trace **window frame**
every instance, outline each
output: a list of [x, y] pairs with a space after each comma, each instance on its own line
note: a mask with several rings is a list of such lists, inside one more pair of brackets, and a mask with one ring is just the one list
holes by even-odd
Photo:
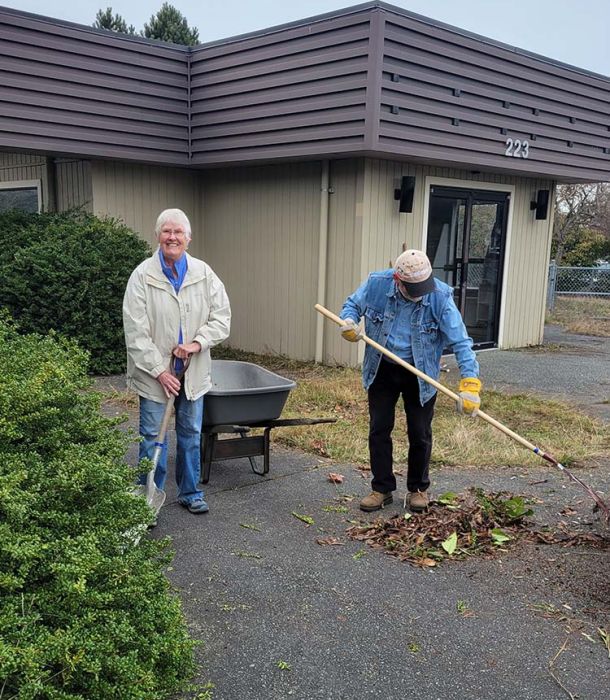
[[34, 179], [32, 180], [0, 181], [0, 190], [34, 189], [36, 189], [37, 195], [37, 213], [41, 213], [42, 207], [42, 194], [41, 179]]

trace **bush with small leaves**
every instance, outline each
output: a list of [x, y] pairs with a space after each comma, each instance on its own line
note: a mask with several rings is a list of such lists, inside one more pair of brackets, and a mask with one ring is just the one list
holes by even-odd
[[137, 544], [129, 533], [144, 531], [152, 516], [143, 499], [130, 495], [135, 470], [123, 461], [129, 435], [117, 428], [117, 420], [106, 418], [99, 412], [100, 397], [90, 390], [86, 370], [86, 354], [73, 342], [54, 336], [19, 335], [5, 317], [0, 318], [0, 361], [3, 371], [0, 399], [0, 697], [21, 700], [149, 700], [165, 698], [185, 688], [194, 671], [193, 650], [179, 601], [170, 589], [164, 570], [171, 558], [168, 543], [145, 536]]
[[97, 374], [110, 374], [124, 371], [126, 357], [122, 327], [122, 301], [128, 278], [132, 271], [150, 252], [149, 245], [124, 225], [112, 219], [101, 219], [83, 212], [32, 214], [14, 211], [0, 213], [0, 247], [3, 251], [0, 261], [0, 307], [6, 307], [24, 333], [45, 333], [52, 329], [78, 341], [90, 354], [90, 372]]

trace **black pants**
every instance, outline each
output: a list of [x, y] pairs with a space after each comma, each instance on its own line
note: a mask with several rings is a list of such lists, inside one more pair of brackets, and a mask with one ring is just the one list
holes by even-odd
[[396, 404], [400, 395], [402, 395], [406, 416], [409, 445], [408, 456], [407, 489], [411, 492], [419, 490], [424, 491], [430, 486], [429, 467], [432, 445], [432, 421], [436, 396], [420, 406], [418, 380], [415, 375], [397, 364], [382, 359], [375, 379], [368, 391], [369, 414], [370, 418], [369, 443], [373, 490], [384, 493], [396, 490], [396, 481], [393, 471], [393, 448], [391, 435], [394, 425]]

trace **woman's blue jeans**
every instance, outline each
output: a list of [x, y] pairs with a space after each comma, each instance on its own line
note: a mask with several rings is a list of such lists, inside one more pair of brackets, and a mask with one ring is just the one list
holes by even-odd
[[[203, 411], [203, 396], [194, 401], [189, 401], [185, 396], [183, 386], [175, 402], [177, 447], [175, 477], [178, 488], [178, 501], [184, 504], [203, 498], [203, 492], [197, 488], [200, 477], [200, 448]], [[165, 409], [165, 405], [140, 396], [140, 435], [142, 439], [139, 446], [139, 460], [152, 459], [156, 440]], [[164, 489], [167, 473], [167, 434], [166, 436], [155, 473], [155, 483], [159, 489]], [[146, 483], [146, 474], [140, 476], [140, 483]]]

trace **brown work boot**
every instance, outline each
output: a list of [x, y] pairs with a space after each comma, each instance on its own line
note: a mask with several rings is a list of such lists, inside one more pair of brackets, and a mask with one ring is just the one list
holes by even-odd
[[410, 510], [414, 512], [422, 512], [428, 509], [429, 499], [426, 491], [423, 492], [418, 490], [418, 491], [409, 493], [407, 501], [409, 506]]
[[375, 511], [384, 508], [385, 505], [392, 503], [393, 499], [392, 493], [382, 493], [373, 490], [371, 493], [360, 501], [360, 509], [367, 512]]

